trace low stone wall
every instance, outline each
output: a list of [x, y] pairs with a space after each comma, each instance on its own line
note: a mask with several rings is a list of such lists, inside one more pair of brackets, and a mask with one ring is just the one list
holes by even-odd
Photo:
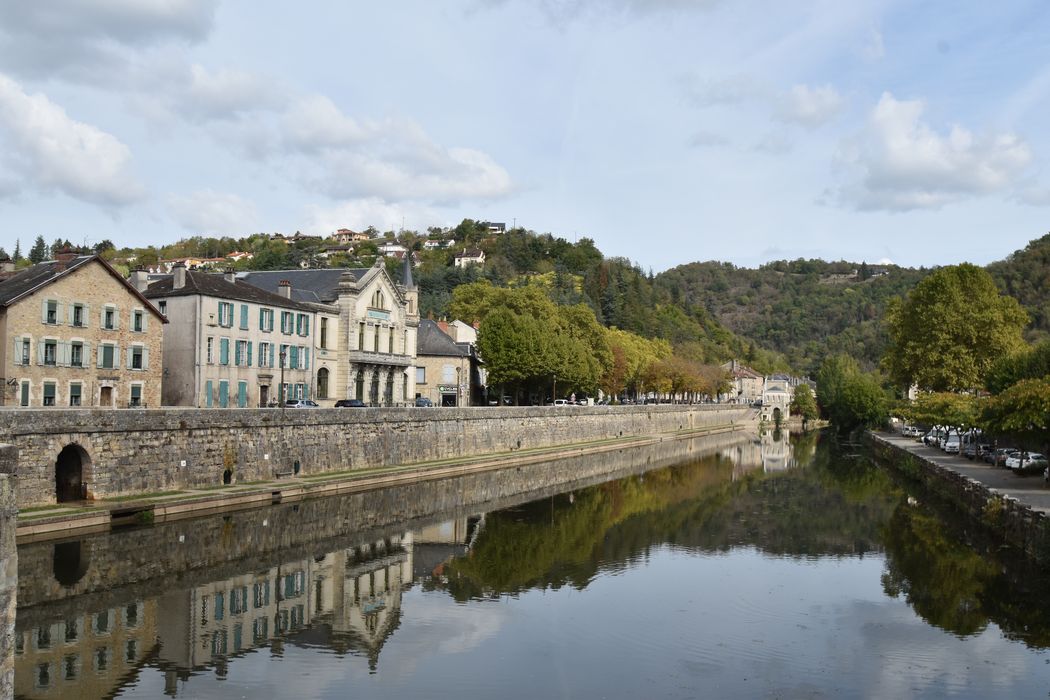
[[563, 407], [420, 409], [329, 409], [307, 410], [252, 409], [68, 410], [21, 410], [0, 412], [0, 441], [10, 442], [21, 450], [16, 482], [19, 507], [56, 502], [56, 463], [64, 448], [73, 445], [63, 458], [81, 463], [84, 490], [89, 497], [101, 498], [222, 484], [226, 471], [233, 482], [265, 480], [297, 471], [306, 474], [413, 463], [591, 441], [629, 435], [649, 435], [753, 420], [753, 411], [746, 406], [696, 406]]
[[18, 574], [15, 540], [17, 511], [10, 475], [17, 463], [17, 449], [9, 445], [0, 445], [0, 699], [5, 700], [14, 696], [14, 637], [16, 614], [16, 601]]
[[1050, 561], [1050, 518], [1014, 498], [993, 492], [981, 482], [936, 464], [890, 443], [875, 434], [870, 434], [876, 455], [910, 478], [920, 483], [929, 491], [957, 507], [974, 520], [1037, 561], [1044, 563]]

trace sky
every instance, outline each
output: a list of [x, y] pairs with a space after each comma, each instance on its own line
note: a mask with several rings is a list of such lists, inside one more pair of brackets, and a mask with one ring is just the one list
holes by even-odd
[[1050, 200], [1050, 52], [1050, 5], [1042, 0], [917, 2], [816, 0], [403, 0], [399, 2], [208, 0], [5, 0], [0, 5], [0, 245], [12, 253], [17, 238], [25, 252], [37, 235], [82, 244], [109, 238], [119, 246], [159, 245], [192, 235], [243, 237], [257, 232], [328, 234], [338, 228], [394, 230], [456, 225], [464, 218], [506, 222], [573, 240], [589, 236], [605, 255], [625, 257], [654, 272], [698, 260], [722, 260], [749, 267], [774, 259], [812, 257], [923, 266], [998, 260], [1047, 232]]

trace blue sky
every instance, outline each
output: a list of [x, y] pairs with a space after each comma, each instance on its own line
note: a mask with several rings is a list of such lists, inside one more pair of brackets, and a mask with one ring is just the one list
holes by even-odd
[[588, 236], [608, 255], [625, 256], [657, 271], [690, 261], [716, 259], [749, 266], [777, 258], [817, 257], [932, 265], [997, 260], [1046, 232], [1050, 201], [1050, 141], [1045, 124], [1050, 105], [1050, 7], [1044, 2], [762, 2], [743, 0], [404, 0], [398, 3], [325, 2], [267, 3], [233, 0], [6, 0], [0, 10], [0, 243], [10, 252], [19, 237], [24, 250], [36, 235], [144, 246], [195, 234], [244, 236], [259, 231], [327, 233], [337, 228], [453, 226], [465, 217], [504, 221], [570, 238]]

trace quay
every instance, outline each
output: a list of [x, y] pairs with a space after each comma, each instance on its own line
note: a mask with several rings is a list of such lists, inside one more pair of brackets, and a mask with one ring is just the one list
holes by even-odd
[[1040, 562], [1050, 562], [1050, 491], [1039, 476], [1024, 477], [1014, 474], [1011, 470], [946, 454], [937, 449], [894, 433], [870, 433], [877, 456], [894, 469], [919, 482], [933, 493], [949, 502], [1014, 546]]

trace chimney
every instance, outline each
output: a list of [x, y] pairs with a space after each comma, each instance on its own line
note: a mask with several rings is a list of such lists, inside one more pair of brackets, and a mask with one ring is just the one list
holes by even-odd
[[73, 252], [67, 247], [65, 247], [55, 255], [55, 263], [53, 266], [54, 271], [60, 272], [66, 269], [70, 263], [78, 257], [77, 253]]
[[232, 284], [236, 282], [236, 273], [233, 267], [227, 267], [224, 273], [224, 280]]
[[186, 283], [186, 276], [187, 272], [185, 263], [179, 262], [172, 267], [173, 279], [173, 289], [177, 290], [183, 288]]
[[131, 273], [129, 281], [136, 290], [140, 292], [145, 292], [149, 285], [148, 274], [140, 265]]
[[281, 280], [278, 285], [278, 294], [286, 299], [291, 299], [291, 295], [292, 289], [290, 281], [286, 280]]

